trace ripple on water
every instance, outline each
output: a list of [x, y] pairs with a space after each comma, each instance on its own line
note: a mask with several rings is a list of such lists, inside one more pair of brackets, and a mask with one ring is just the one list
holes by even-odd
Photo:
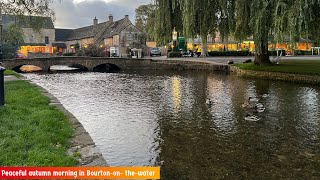
[[[161, 165], [162, 178], [167, 179], [207, 179], [228, 177], [233, 178], [290, 178], [299, 177], [303, 178], [320, 177], [320, 173], [317, 169], [320, 165], [319, 121], [320, 117], [319, 87], [268, 81], [239, 79], [233, 76], [202, 72], [188, 72], [132, 71], [113, 74], [89, 73], [61, 74], [26, 74], [28, 78], [45, 88], [59, 99], [66, 108], [76, 116], [90, 134], [110, 165], [117, 166], [140, 165]], [[248, 122], [244, 120], [246, 109], [242, 108], [242, 104], [246, 102], [249, 97], [258, 97], [261, 103], [266, 107], [266, 111], [257, 115], [261, 120], [257, 122]], [[209, 97], [214, 103], [209, 107], [205, 102]], [[269, 94], [269, 98], [260, 98], [264, 94]]]

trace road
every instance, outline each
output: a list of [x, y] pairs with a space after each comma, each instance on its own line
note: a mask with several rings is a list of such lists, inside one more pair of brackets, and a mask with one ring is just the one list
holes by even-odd
[[[196, 61], [203, 61], [222, 64], [228, 64], [226, 63], [230, 60], [233, 60], [235, 64], [236, 63], [243, 63], [244, 61], [249, 59], [254, 60], [254, 56], [238, 57], [215, 57], [197, 58], [167, 58], [166, 56], [156, 57], [152, 57], [149, 56], [144, 58], [149, 58], [157, 60], [177, 60]], [[320, 56], [283, 56], [285, 57], [281, 57], [281, 60], [289, 61], [292, 60], [320, 60]], [[270, 59], [272, 60], [276, 57], [272, 57], [271, 55]]]

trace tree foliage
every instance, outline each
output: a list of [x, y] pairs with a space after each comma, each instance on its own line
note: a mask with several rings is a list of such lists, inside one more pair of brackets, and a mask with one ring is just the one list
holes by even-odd
[[180, 2], [180, 6], [182, 13], [183, 31], [185, 36], [189, 38], [193, 38], [197, 35], [201, 36], [202, 43], [202, 47], [201, 51], [203, 57], [207, 54], [207, 35], [210, 33], [214, 35], [217, 29], [218, 19], [218, 0], [187, 0], [189, 1], [181, 0], [177, 0]]
[[156, 11], [156, 7], [154, 4], [150, 3], [151, 4], [143, 5], [139, 6], [135, 11], [136, 12], [135, 21], [136, 27], [144, 33], [148, 34], [147, 35], [147, 40], [154, 40], [154, 35], [153, 37], [154, 32], [155, 16]]
[[46, 16], [50, 17], [54, 15], [54, 11], [49, 6], [52, 1], [50, 0], [2, 0], [0, 3], [0, 12], [5, 14], [24, 15], [37, 15]]
[[[227, 40], [229, 36], [233, 36], [240, 40], [244, 40], [252, 35], [255, 42], [255, 50], [256, 54], [255, 63], [260, 65], [271, 64], [268, 53], [268, 41], [273, 40], [280, 42], [287, 38], [292, 42], [298, 41], [301, 37], [308, 38], [319, 42], [320, 16], [320, 0], [171, 0], [156, 0], [156, 20], [155, 33], [158, 41], [162, 41], [171, 42], [171, 34], [174, 26], [179, 31], [186, 37], [193, 38], [197, 35], [200, 35], [202, 40], [202, 47], [206, 47], [206, 38], [208, 33], [215, 34], [216, 30], [220, 32], [220, 39]], [[181, 17], [177, 16], [177, 12]]]
[[7, 59], [11, 59], [15, 57], [16, 55], [16, 53], [19, 48], [24, 42], [22, 34], [22, 29], [14, 24], [13, 24], [3, 31], [2, 40], [3, 41], [0, 45], [1, 46], [0, 49], [2, 54], [2, 58]]
[[270, 63], [268, 52], [268, 45], [269, 37], [273, 37], [278, 42], [284, 41], [284, 39], [288, 37], [291, 42], [296, 42], [302, 37], [306, 38], [310, 37], [317, 38], [316, 31], [319, 30], [319, 18], [320, 0], [253, 0], [236, 0], [235, 16], [236, 24], [235, 34], [239, 39], [243, 39], [253, 34], [253, 36], [255, 43], [256, 56], [255, 63], [261, 65]]
[[175, 0], [155, 0], [155, 7], [156, 5], [155, 12], [155, 16], [154, 33], [154, 37], [155, 41], [165, 43], [171, 42], [172, 38], [172, 32], [174, 28], [179, 32], [182, 32], [182, 28], [183, 26], [181, 22], [182, 22], [181, 15], [182, 17], [179, 1]]

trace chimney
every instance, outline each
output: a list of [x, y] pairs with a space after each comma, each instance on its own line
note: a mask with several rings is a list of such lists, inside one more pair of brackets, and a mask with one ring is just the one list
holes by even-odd
[[95, 16], [95, 19], [93, 19], [93, 24], [94, 26], [98, 24], [98, 20]]
[[109, 22], [112, 23], [113, 23], [113, 15], [111, 13], [109, 16]]
[[129, 19], [129, 15], [125, 15], [125, 19]]

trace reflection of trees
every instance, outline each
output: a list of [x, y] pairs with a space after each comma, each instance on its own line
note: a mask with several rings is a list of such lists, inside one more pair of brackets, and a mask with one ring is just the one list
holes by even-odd
[[[306, 113], [311, 108], [306, 108], [312, 99], [306, 100], [309, 95], [316, 99], [319, 95], [312, 91], [303, 91], [300, 85], [265, 81], [245, 80], [232, 77], [214, 75], [208, 78], [208, 74], [200, 73], [191, 75], [179, 73], [179, 87], [180, 106], [178, 112], [173, 109], [172, 78], [176, 75], [171, 74], [164, 83], [156, 85], [148, 91], [150, 97], [159, 103], [156, 112], [158, 127], [154, 138], [157, 145], [156, 165], [161, 165], [162, 179], [216, 179], [228, 177], [237, 178], [242, 177], [252, 179], [256, 179], [268, 177], [281, 178], [300, 177], [311, 177], [312, 172], [317, 177], [320, 173], [314, 169], [320, 166], [320, 140], [318, 127], [311, 126], [308, 122], [311, 118], [314, 122], [319, 122], [319, 113]], [[241, 105], [253, 93], [257, 95], [270, 94], [269, 98], [262, 100], [267, 109], [265, 113], [259, 114], [261, 121], [256, 123], [244, 121], [244, 111]], [[222, 112], [222, 108], [229, 108], [230, 116], [225, 113], [220, 122], [225, 123], [230, 117], [234, 122], [234, 131], [230, 133], [226, 131], [221, 131], [221, 124], [216, 123], [217, 118], [213, 112]], [[209, 96], [216, 97], [220, 93], [222, 97], [210, 108], [204, 104], [209, 91]], [[313, 99], [312, 104], [319, 109], [319, 102]], [[219, 80], [221, 88], [214, 87]]]
[[[204, 173], [202, 168], [210, 164], [211, 160], [211, 157], [206, 155], [211, 151], [207, 150], [213, 148], [211, 142], [210, 134], [214, 135], [214, 131], [212, 127], [212, 123], [210, 121], [210, 115], [205, 104], [206, 94], [206, 75], [201, 73], [203, 75], [199, 75], [186, 82], [179, 82], [184, 85], [181, 88], [181, 106], [180, 111], [176, 111], [170, 107], [170, 102], [167, 108], [163, 108], [157, 112], [159, 127], [159, 155], [157, 159], [158, 162], [161, 167], [162, 174], [161, 178], [166, 179], [197, 179], [206, 175], [212, 175], [213, 171]], [[195, 101], [193, 101], [190, 107], [186, 108], [190, 102], [190, 95], [194, 96]], [[169, 87], [168, 91], [173, 91], [176, 89], [170, 89]], [[169, 97], [172, 93], [168, 93]], [[172, 96], [173, 100], [176, 97]]]

